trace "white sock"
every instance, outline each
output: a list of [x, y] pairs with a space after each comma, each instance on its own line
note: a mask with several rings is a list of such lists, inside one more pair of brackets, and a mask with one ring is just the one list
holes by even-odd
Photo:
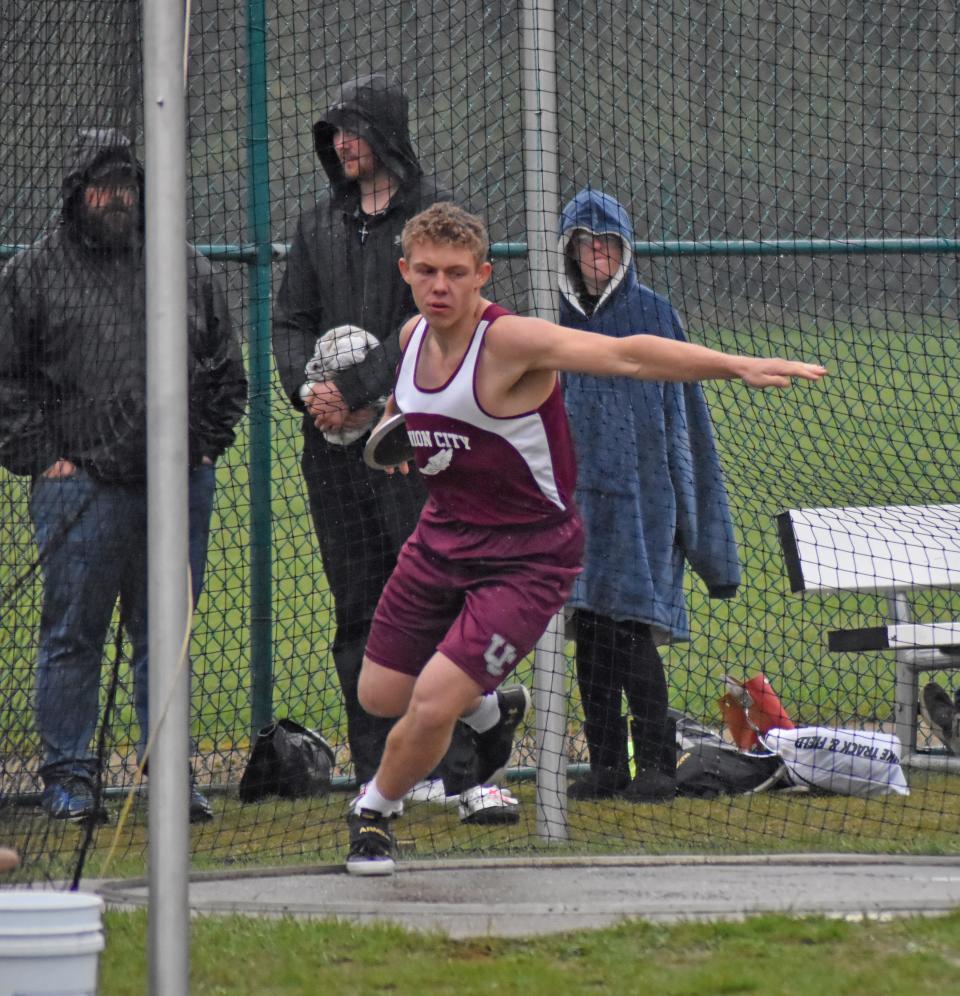
[[482, 696], [480, 702], [473, 711], [461, 717], [461, 721], [478, 733], [482, 734], [493, 728], [500, 721], [501, 715], [498, 697], [495, 691]]
[[358, 798], [354, 806], [354, 813], [358, 813], [363, 809], [373, 811], [385, 816], [390, 816], [401, 813], [403, 809], [402, 800], [391, 800], [382, 795], [375, 783], [375, 779], [371, 779], [362, 793]]

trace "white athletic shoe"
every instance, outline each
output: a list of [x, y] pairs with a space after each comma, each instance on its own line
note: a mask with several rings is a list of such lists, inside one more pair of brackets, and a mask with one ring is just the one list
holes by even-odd
[[[448, 804], [442, 779], [436, 778], [434, 779], [427, 779], [417, 783], [404, 797], [404, 802], [417, 803], [425, 803]], [[454, 803], [458, 800], [454, 798]]]
[[459, 816], [462, 823], [492, 825], [515, 824], [520, 820], [519, 802], [508, 790], [495, 785], [478, 785], [464, 791], [459, 797]]

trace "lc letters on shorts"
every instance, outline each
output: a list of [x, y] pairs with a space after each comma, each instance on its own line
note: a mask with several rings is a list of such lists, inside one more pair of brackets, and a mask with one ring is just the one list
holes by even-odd
[[[337, 373], [361, 362], [370, 349], [378, 345], [378, 340], [370, 333], [357, 325], [345, 324], [328, 330], [316, 340], [314, 355], [305, 364], [306, 381], [300, 389], [301, 400], [306, 401], [311, 384], [329, 380]], [[365, 434], [379, 417], [375, 413], [364, 426], [324, 432], [325, 439], [331, 444], [345, 446], [354, 442]], [[381, 409], [387, 399], [381, 398], [376, 404]]]

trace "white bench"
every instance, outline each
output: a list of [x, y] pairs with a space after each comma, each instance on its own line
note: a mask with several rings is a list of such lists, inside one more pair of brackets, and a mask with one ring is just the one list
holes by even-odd
[[917, 750], [918, 674], [924, 671], [960, 668], [960, 620], [921, 625], [914, 620], [908, 595], [920, 589], [960, 589], [960, 505], [951, 505], [818, 508], [787, 510], [775, 516], [791, 589], [795, 593], [859, 592], [887, 595], [889, 617], [882, 626], [834, 631], [828, 634], [828, 649], [841, 652], [894, 651], [896, 664], [894, 704], [895, 731], [903, 746], [904, 762], [917, 767], [960, 768], [960, 760]]

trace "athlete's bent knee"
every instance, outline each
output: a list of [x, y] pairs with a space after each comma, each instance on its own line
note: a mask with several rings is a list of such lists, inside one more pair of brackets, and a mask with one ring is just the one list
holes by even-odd
[[415, 726], [428, 735], [452, 730], [459, 716], [445, 704], [429, 698], [419, 697], [414, 693], [407, 711], [407, 715]]
[[358, 682], [357, 695], [361, 707], [370, 715], [382, 718], [394, 718], [403, 714], [409, 702], [413, 684], [413, 678], [377, 665], [365, 658]]

